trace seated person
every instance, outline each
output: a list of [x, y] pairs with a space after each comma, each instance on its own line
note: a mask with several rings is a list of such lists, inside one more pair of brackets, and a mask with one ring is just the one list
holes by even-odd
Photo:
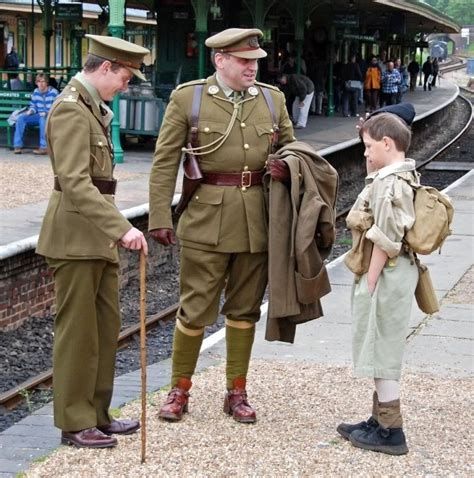
[[43, 73], [39, 73], [36, 77], [35, 83], [37, 87], [32, 94], [30, 105], [26, 113], [18, 117], [16, 124], [14, 138], [14, 154], [22, 154], [24, 132], [27, 125], [38, 125], [40, 130], [39, 139], [39, 148], [33, 151], [34, 154], [47, 155], [45, 131], [46, 121], [47, 115], [54, 101], [58, 94], [57, 90], [48, 85], [48, 77]]

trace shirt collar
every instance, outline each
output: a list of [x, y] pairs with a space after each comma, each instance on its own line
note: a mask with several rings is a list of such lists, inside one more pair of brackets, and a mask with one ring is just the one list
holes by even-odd
[[231, 98], [232, 98], [234, 91], [234, 90], [227, 85], [222, 79], [219, 75], [220, 74], [216, 72], [216, 80], [218, 84], [224, 93], [226, 97]]
[[86, 89], [95, 103], [97, 107], [100, 107], [104, 103], [97, 90], [91, 83], [87, 80], [82, 72], [78, 72], [75, 76], [75, 80], [76, 78]]
[[408, 158], [404, 160], [406, 161], [397, 162], [384, 167], [377, 171], [380, 178], [384, 178], [391, 174], [396, 173], [402, 172], [413, 171], [416, 169], [416, 164], [414, 160]]

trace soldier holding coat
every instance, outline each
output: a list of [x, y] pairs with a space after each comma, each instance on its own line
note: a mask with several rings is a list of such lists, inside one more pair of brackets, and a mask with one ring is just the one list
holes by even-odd
[[120, 325], [118, 290], [119, 258], [117, 244], [130, 249], [142, 249], [147, 253], [147, 245], [142, 232], [133, 227], [114, 205], [114, 198], [116, 182], [113, 178], [113, 150], [109, 133], [109, 127], [113, 114], [106, 104], [120, 91], [124, 91], [133, 75], [145, 79], [138, 69], [148, 50], [117, 38], [94, 35], [87, 35], [90, 41], [90, 50], [82, 71], [73, 78], [52, 106], [47, 123], [47, 141], [54, 174], [54, 187], [43, 222], [36, 252], [44, 256], [54, 272], [57, 311], [56, 315], [53, 360], [54, 402], [54, 424], [62, 430], [62, 443], [83, 447], [102, 448], [115, 446], [118, 440], [110, 435], [134, 433], [141, 425], [135, 420], [113, 420], [108, 411], [112, 395], [117, 342]]
[[[226, 317], [227, 375], [227, 389], [223, 410], [239, 422], [248, 423], [256, 422], [256, 413], [247, 400], [246, 380], [255, 332], [255, 323], [260, 319], [260, 307], [267, 282], [267, 222], [262, 185], [267, 158], [272, 148], [294, 141], [292, 125], [286, 110], [284, 96], [277, 88], [256, 82], [257, 60], [267, 55], [259, 46], [260, 30], [231, 28], [208, 38], [205, 44], [211, 48], [216, 73], [209, 78], [180, 85], [172, 94], [157, 143], [150, 180], [150, 205], [149, 228], [153, 237], [164, 246], [175, 243], [171, 207], [182, 150], [199, 158], [203, 180], [192, 196], [178, 223], [177, 232], [181, 244], [180, 301], [174, 336], [172, 362], [172, 389], [165, 404], [160, 408], [159, 417], [169, 420], [180, 420], [188, 408], [189, 391], [204, 334], [204, 328], [216, 322], [221, 291], [225, 289], [225, 302], [221, 311]], [[268, 165], [272, 179], [282, 180], [285, 175], [284, 167], [277, 160]], [[189, 140], [193, 144], [186, 149]]]

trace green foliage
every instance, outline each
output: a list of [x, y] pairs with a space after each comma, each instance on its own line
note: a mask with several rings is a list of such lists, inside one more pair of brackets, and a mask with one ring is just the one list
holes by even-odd
[[115, 419], [119, 419], [121, 415], [121, 409], [117, 408], [111, 408], [113, 407], [109, 408], [109, 413], [111, 417]]
[[461, 25], [472, 25], [474, 22], [474, 10], [472, 0], [424, 0], [424, 2], [434, 7], [443, 13], [449, 16]]

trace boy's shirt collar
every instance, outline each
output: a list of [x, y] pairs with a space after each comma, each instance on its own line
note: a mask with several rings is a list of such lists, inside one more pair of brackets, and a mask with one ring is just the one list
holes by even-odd
[[412, 159], [408, 158], [402, 162], [397, 162], [386, 166], [378, 170], [373, 172], [366, 177], [374, 179], [373, 178], [378, 175], [382, 179], [390, 175], [390, 174], [410, 171], [414, 171], [416, 168], [416, 162]]

